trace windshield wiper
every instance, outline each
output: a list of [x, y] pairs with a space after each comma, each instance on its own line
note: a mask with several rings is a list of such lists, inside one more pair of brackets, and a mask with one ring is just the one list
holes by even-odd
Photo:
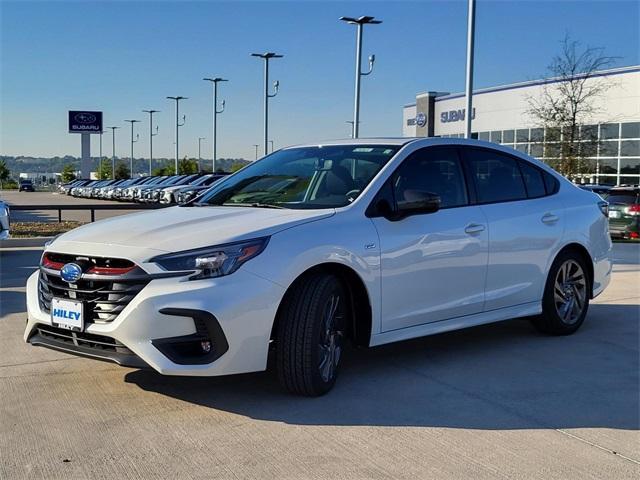
[[220, 206], [231, 206], [246, 207], [263, 208], [282, 209], [286, 209], [286, 207], [279, 206], [274, 204], [255, 202], [251, 203], [224, 203]]

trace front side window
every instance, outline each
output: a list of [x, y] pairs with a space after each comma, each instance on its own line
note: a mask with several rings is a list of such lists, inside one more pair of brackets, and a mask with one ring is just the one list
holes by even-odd
[[441, 201], [440, 208], [458, 207], [469, 204], [461, 166], [456, 149], [448, 148], [431, 148], [422, 149], [415, 152], [404, 161], [393, 177], [394, 198], [398, 201], [412, 201], [417, 197], [418, 192], [426, 192], [438, 195]]
[[396, 145], [342, 145], [332, 146], [299, 147], [281, 150], [251, 164], [232, 176], [222, 180], [214, 185], [195, 205], [232, 206], [246, 206], [299, 209], [336, 208], [348, 205], [358, 196], [386, 163], [396, 154], [400, 147]]
[[466, 153], [472, 178], [475, 186], [478, 203], [488, 203], [513, 201], [527, 198], [525, 186], [516, 160], [500, 153], [489, 150], [475, 149], [467, 149]]

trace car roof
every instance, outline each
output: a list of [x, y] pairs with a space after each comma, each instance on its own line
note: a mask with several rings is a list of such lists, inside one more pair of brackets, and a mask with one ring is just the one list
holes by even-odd
[[[410, 144], [418, 144], [422, 146], [441, 145], [457, 145], [480, 146], [498, 150], [513, 151], [512, 148], [505, 147], [500, 144], [481, 140], [460, 138], [444, 137], [371, 137], [367, 138], [352, 139], [352, 138], [343, 139], [325, 140], [313, 143], [299, 144], [285, 147], [285, 149], [291, 148], [324, 146], [355, 145], [385, 145], [404, 146]], [[517, 151], [515, 153], [523, 153]]]

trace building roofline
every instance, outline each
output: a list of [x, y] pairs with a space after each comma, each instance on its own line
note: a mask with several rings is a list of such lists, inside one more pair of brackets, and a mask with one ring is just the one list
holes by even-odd
[[[500, 91], [517, 89], [540, 85], [556, 83], [564, 81], [556, 76], [551, 78], [533, 80], [484, 88], [472, 91], [474, 95], [497, 92]], [[620, 67], [598, 71], [591, 74], [591, 77], [611, 76], [629, 73], [640, 72], [640, 65], [631, 65], [633, 66]], [[464, 97], [465, 93], [456, 93], [440, 96], [436, 96], [435, 101], [447, 100]], [[580, 78], [586, 76], [586, 74], [576, 75], [576, 78]]]

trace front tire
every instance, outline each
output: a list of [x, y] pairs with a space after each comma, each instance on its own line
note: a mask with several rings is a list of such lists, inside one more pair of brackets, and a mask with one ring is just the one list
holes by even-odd
[[329, 391], [335, 383], [340, 359], [344, 348], [348, 311], [346, 290], [340, 280], [333, 275], [322, 273], [313, 273], [297, 282], [287, 296], [279, 314], [276, 342], [276, 359], [279, 381], [285, 389], [294, 394], [308, 396], [319, 396]]
[[538, 330], [544, 333], [554, 335], [566, 335], [574, 333], [583, 323], [588, 310], [590, 295], [591, 281], [588, 275], [588, 270], [583, 257], [575, 252], [569, 251], [559, 255], [553, 263], [546, 283], [542, 305], [543, 309], [542, 314], [533, 319], [533, 323]]

